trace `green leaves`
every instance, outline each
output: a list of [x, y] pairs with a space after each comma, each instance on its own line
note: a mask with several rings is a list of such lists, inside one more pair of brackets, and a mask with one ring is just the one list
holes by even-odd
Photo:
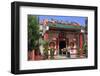
[[38, 20], [38, 16], [28, 15], [28, 50], [30, 50], [34, 49], [38, 46], [39, 34], [39, 27]]

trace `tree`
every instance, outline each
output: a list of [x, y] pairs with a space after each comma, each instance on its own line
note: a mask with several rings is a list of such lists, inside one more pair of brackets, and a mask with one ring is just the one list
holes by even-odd
[[37, 16], [28, 15], [28, 51], [32, 51], [34, 49], [38, 48], [39, 34], [39, 26], [37, 18]]

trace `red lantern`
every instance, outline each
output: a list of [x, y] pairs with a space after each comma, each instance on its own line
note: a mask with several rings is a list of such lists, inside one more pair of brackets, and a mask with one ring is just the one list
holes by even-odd
[[47, 32], [46, 34], [45, 32], [44, 36], [44, 40], [48, 40], [49, 37]]

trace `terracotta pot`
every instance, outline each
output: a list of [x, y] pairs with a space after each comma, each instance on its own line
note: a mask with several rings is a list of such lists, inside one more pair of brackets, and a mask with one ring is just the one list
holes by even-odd
[[31, 60], [31, 51], [28, 51], [28, 60]]
[[80, 49], [80, 57], [83, 57], [83, 49]]
[[34, 48], [31, 52], [31, 60], [35, 60], [35, 51]]

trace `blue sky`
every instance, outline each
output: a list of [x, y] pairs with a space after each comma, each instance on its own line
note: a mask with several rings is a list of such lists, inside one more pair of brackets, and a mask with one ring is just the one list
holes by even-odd
[[82, 26], [86, 25], [85, 24], [86, 17], [82, 17], [74, 16], [41, 16], [43, 15], [39, 16], [39, 19], [40, 21], [44, 19], [48, 19], [49, 20], [54, 19], [59, 21], [63, 20], [61, 21], [67, 22], [65, 21], [72, 22], [76, 22], [80, 24]]

